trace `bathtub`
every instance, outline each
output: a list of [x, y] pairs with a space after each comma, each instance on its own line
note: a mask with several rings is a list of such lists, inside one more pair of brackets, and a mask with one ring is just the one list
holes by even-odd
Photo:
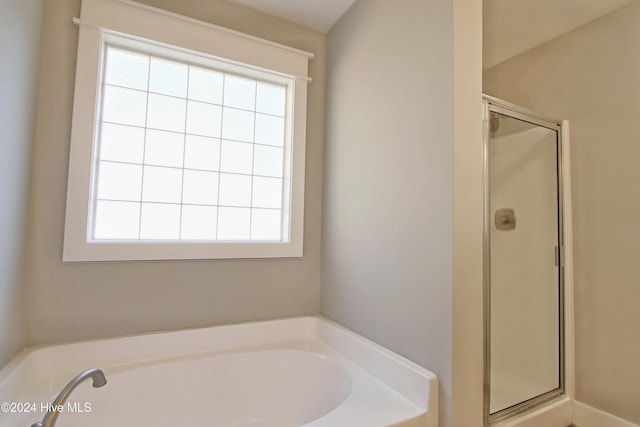
[[107, 385], [92, 389], [90, 380], [80, 384], [62, 408], [56, 425], [60, 427], [112, 426], [161, 427], [193, 426], [232, 427], [436, 427], [438, 423], [437, 377], [431, 372], [329, 320], [319, 317], [304, 317], [134, 336], [27, 349], [0, 371], [0, 427], [28, 426], [41, 420], [57, 394], [74, 377], [87, 368], [100, 368], [106, 373]]

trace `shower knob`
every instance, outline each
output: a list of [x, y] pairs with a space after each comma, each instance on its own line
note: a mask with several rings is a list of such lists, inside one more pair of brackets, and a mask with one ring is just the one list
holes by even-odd
[[511, 230], [515, 229], [516, 224], [516, 220], [514, 210], [510, 208], [503, 208], [495, 210], [494, 221], [497, 230]]

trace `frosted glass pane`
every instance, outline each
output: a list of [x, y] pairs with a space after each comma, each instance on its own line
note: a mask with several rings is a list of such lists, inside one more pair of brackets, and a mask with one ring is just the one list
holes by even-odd
[[147, 90], [149, 67], [149, 56], [141, 54], [109, 47], [107, 51], [107, 55], [105, 73], [105, 82], [108, 84], [143, 90]]
[[254, 118], [255, 114], [251, 112], [224, 107], [222, 134], [223, 139], [230, 139], [240, 141], [253, 142], [254, 128]]
[[185, 127], [186, 101], [178, 98], [150, 93], [148, 102], [147, 127], [156, 129], [180, 132], [184, 132]]
[[188, 95], [189, 99], [218, 104], [222, 104], [223, 74], [218, 72], [190, 66], [189, 70], [189, 86]]
[[140, 239], [179, 239], [180, 229], [180, 205], [152, 203], [142, 203], [140, 227]]
[[263, 113], [284, 117], [285, 113], [286, 89], [285, 87], [261, 82], [257, 82], [256, 111]]
[[188, 240], [216, 240], [217, 220], [218, 209], [214, 206], [199, 206], [183, 205], [182, 210], [181, 239]]
[[97, 198], [100, 199], [139, 201], [142, 178], [142, 166], [138, 165], [101, 161], [99, 165], [98, 180]]
[[223, 140], [222, 142], [221, 163], [220, 170], [224, 172], [243, 173], [248, 174], [252, 174], [253, 152], [253, 144]]
[[234, 208], [220, 207], [218, 215], [218, 240], [249, 240], [250, 236], [250, 209], [246, 208]]
[[283, 149], [284, 148], [260, 145], [255, 145], [254, 152], [254, 167], [253, 174], [258, 175], [277, 177], [283, 177]]
[[182, 170], [178, 169], [162, 167], [144, 166], [144, 174], [142, 200], [152, 202], [159, 202], [180, 203], [181, 199], [182, 179]]
[[105, 123], [102, 126], [100, 142], [100, 159], [134, 163], [143, 163], [144, 143], [145, 132], [143, 128]]
[[282, 179], [271, 178], [255, 177], [253, 179], [253, 198], [252, 202], [254, 207], [271, 208], [282, 208]]
[[219, 201], [220, 205], [231, 206], [251, 206], [251, 184], [252, 178], [251, 176], [228, 174], [220, 174], [220, 178]]
[[255, 110], [256, 82], [257, 81], [226, 74], [224, 81], [224, 105], [226, 106], [250, 110]]
[[183, 167], [184, 138], [184, 134], [163, 131], [151, 130], [147, 130], [145, 149], [145, 164], [165, 166]]
[[138, 239], [140, 212], [140, 203], [131, 202], [97, 201], [94, 228], [94, 239]]
[[256, 114], [255, 133], [255, 141], [256, 143], [282, 147], [284, 144], [284, 118], [277, 117], [261, 114]]
[[187, 91], [188, 65], [158, 58], [151, 58], [150, 66], [149, 91], [180, 97], [186, 97]]
[[200, 102], [190, 101], [188, 103], [187, 128], [187, 133], [203, 136], [218, 137], [220, 136], [222, 110], [220, 106], [213, 105]]
[[278, 209], [253, 209], [251, 217], [251, 240], [281, 240], [281, 211]]
[[220, 152], [220, 139], [202, 137], [198, 136], [188, 135], [186, 137], [184, 168], [211, 170], [215, 171], [219, 170]]
[[103, 121], [145, 127], [145, 121], [147, 98], [147, 93], [136, 90], [121, 88], [107, 85], [104, 89], [102, 119]]
[[185, 170], [184, 172], [183, 191], [182, 202], [188, 204], [199, 204], [216, 205], [218, 201], [218, 173], [201, 171]]
[[288, 98], [288, 86], [257, 80], [155, 56], [129, 51], [125, 48], [106, 46], [99, 141], [99, 156], [95, 180], [93, 235], [98, 239], [193, 240], [280, 241], [285, 233], [281, 222], [289, 216], [282, 209], [285, 156], [285, 129]]

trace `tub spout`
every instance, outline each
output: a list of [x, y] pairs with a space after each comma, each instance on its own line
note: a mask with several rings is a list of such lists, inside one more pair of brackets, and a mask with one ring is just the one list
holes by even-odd
[[34, 423], [30, 427], [53, 427], [59, 414], [58, 410], [64, 403], [75, 388], [87, 378], [92, 378], [94, 388], [102, 387], [107, 383], [106, 378], [102, 370], [93, 368], [83, 372], [69, 382], [59, 394], [50, 406], [50, 410], [46, 414], [41, 422]]

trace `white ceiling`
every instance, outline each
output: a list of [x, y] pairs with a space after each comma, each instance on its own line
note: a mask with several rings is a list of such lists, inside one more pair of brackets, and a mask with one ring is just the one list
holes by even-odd
[[484, 36], [483, 41], [483, 58], [484, 68], [490, 67], [548, 41], [629, 4], [637, 0], [484, 0], [483, 15]]
[[[638, 0], [483, 0], [484, 5], [483, 10], [483, 66], [487, 68], [542, 44], [583, 25]], [[250, 7], [289, 20], [325, 33], [333, 26], [356, 0], [232, 0]], [[398, 8], [403, 3], [398, 2]]]
[[324, 33], [328, 32], [331, 28], [356, 0], [232, 0], [237, 2], [264, 12], [273, 15], [298, 23]]

